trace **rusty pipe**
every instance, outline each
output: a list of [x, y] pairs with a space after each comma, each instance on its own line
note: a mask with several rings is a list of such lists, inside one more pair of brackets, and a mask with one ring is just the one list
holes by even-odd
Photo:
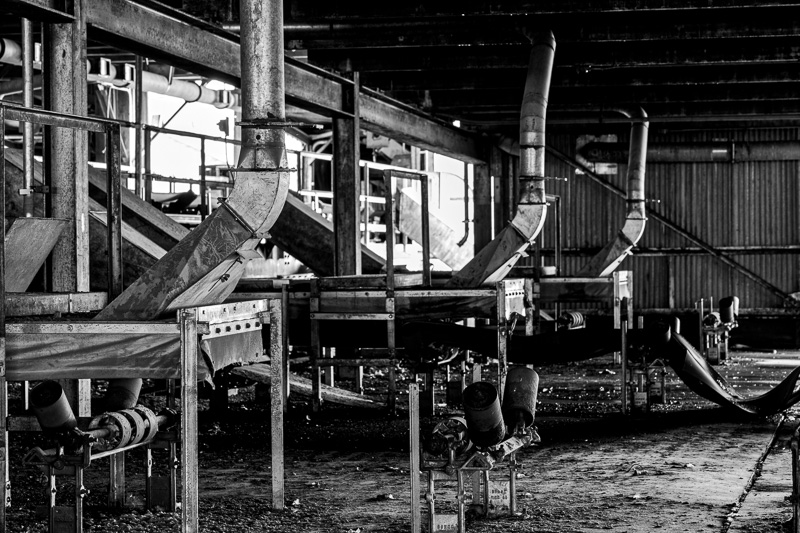
[[[241, 64], [242, 118], [243, 122], [268, 119], [285, 120], [285, 99], [283, 16], [283, 3], [279, 0], [241, 0], [240, 7], [241, 31]], [[241, 209], [258, 214], [259, 218], [264, 217], [259, 226], [265, 230], [272, 226], [280, 212], [288, 192], [288, 178], [284, 131], [280, 128], [244, 128], [242, 134], [242, 145], [236, 173], [238, 179], [263, 181], [259, 187], [262, 198], [253, 198], [252, 193], [245, 188], [240, 188], [241, 195], [234, 189], [227, 204], [242, 216]]]
[[641, 107], [630, 110], [616, 110], [631, 120], [626, 192], [626, 219], [622, 229], [618, 232], [617, 236], [590, 260], [576, 275], [587, 277], [602, 277], [610, 275], [621, 263], [640, 239], [644, 231], [646, 222], [645, 201], [645, 179], [648, 133], [649, 125], [646, 112]]
[[540, 232], [545, 220], [547, 208], [545, 189], [544, 157], [545, 151], [545, 125], [550, 83], [555, 53], [555, 40], [552, 31], [536, 35], [531, 53], [520, 116], [520, 196], [516, 214], [511, 222], [463, 268], [448, 281], [448, 286], [465, 288], [494, 283], [503, 279]]

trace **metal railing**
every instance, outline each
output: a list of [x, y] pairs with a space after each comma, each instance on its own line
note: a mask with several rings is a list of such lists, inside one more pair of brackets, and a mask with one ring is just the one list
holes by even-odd
[[[106, 148], [105, 152], [107, 199], [108, 286], [109, 301], [123, 291], [121, 204], [120, 128], [129, 124], [118, 121], [92, 117], [86, 117], [15, 105], [0, 101], [0, 125], [4, 124], [6, 119], [54, 127], [83, 130], [105, 135]], [[0, 127], [0, 176], [5, 176], [5, 135], [4, 128]], [[5, 194], [3, 190], [0, 210], [5, 219]], [[0, 243], [0, 261], [4, 261], [5, 255], [4, 243]], [[5, 296], [5, 283], [0, 280], [0, 298]], [[49, 189], [43, 188], [39, 191], [48, 194]]]

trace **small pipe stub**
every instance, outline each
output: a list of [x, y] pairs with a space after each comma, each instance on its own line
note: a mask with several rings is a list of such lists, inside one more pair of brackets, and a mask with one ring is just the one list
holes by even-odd
[[469, 437], [476, 446], [483, 447], [492, 446], [501, 442], [505, 436], [505, 430], [498, 393], [494, 385], [488, 382], [481, 381], [471, 384], [463, 390], [463, 401]]
[[729, 296], [721, 299], [719, 302], [719, 311], [721, 322], [725, 324], [728, 324], [736, 322], [736, 316], [738, 313], [739, 299], [735, 296]]
[[533, 370], [524, 366], [511, 367], [507, 374], [504, 392], [502, 411], [505, 422], [513, 432], [521, 423], [524, 429], [534, 424], [539, 379], [539, 375]]
[[32, 389], [30, 398], [32, 409], [40, 425], [44, 431], [50, 431], [63, 432], [70, 431], [78, 425], [71, 407], [60, 384], [55, 381], [44, 381]]

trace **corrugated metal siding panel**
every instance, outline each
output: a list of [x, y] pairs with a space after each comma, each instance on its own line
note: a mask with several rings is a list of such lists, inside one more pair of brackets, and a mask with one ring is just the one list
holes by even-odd
[[[713, 246], [773, 246], [800, 244], [800, 161], [777, 162], [647, 164], [647, 197], [662, 201], [647, 206], [670, 219]], [[717, 298], [736, 293], [745, 307], [774, 307], [782, 304], [779, 298], [760, 285], [708, 255], [670, 257], [631, 257], [621, 267], [634, 269], [636, 307], [691, 307], [698, 298], [713, 296]], [[614, 236], [624, 222], [625, 202], [553, 157], [547, 156], [546, 168], [548, 176], [567, 177], [568, 181], [548, 181], [547, 190], [562, 197], [562, 245], [567, 248], [600, 248]], [[800, 129], [783, 128], [740, 131], [656, 133], [651, 128], [650, 143], [732, 141], [737, 143], [800, 139]], [[736, 261], [786, 292], [799, 291], [800, 256], [775, 254], [730, 256]], [[691, 243], [652, 219], [639, 246], [650, 248], [671, 247], [694, 247]], [[547, 137], [549, 144], [570, 155], [575, 153], [576, 136], [560, 134]], [[568, 275], [576, 272], [588, 261], [587, 257], [565, 257], [562, 272]], [[552, 210], [543, 235], [544, 246], [549, 247], [554, 242], [555, 228]], [[626, 165], [619, 165], [617, 176], [606, 176], [616, 186], [624, 189]], [[621, 143], [628, 140], [620, 135]]]

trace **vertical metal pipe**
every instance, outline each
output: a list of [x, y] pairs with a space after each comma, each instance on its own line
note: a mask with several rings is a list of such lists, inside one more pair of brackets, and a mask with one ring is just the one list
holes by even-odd
[[[23, 210], [26, 217], [33, 216], [33, 199], [32, 192], [34, 177], [34, 154], [35, 150], [34, 139], [34, 124], [30, 122], [23, 122], [23, 187], [20, 193], [23, 197]], [[22, 31], [23, 103], [25, 107], [32, 108], [34, 104], [34, 73], [33, 68], [34, 52], [32, 22], [26, 18], [21, 18]]]
[[[242, 61], [241, 65], [242, 121], [271, 118], [281, 120], [285, 119], [283, 4], [282, 0], [241, 0], [240, 5]], [[278, 129], [243, 128], [243, 145], [239, 161], [239, 167], [270, 169], [281, 167], [285, 160], [284, 143], [284, 130]]]
[[206, 179], [206, 151], [205, 138], [200, 139], [201, 144], [200, 155], [201, 160], [200, 163], [200, 185], [201, 207], [200, 209], [201, 213], [201, 221], [208, 215], [208, 196], [207, 198], [208, 191]]
[[556, 220], [555, 233], [555, 260], [556, 274], [558, 277], [561, 273], [562, 238], [561, 200], [561, 196], [555, 196], [555, 216]]
[[152, 137], [149, 132], [145, 130], [144, 139], [144, 175], [145, 201], [149, 203], [152, 199], [152, 180], [151, 175], [152, 171], [151, 166], [151, 147]]
[[143, 70], [143, 63], [141, 55], [137, 55], [135, 61], [135, 139], [135, 148], [131, 154], [135, 159], [135, 193], [137, 197], [144, 199], [144, 192], [142, 166], [142, 154], [144, 142], [143, 117], [144, 95], [142, 86]]
[[109, 300], [114, 300], [123, 290], [122, 253], [121, 220], [121, 195], [120, 148], [120, 128], [117, 124], [109, 127], [106, 133], [106, 155], [107, 205], [107, 237], [108, 259], [108, 282]]
[[622, 377], [622, 390], [621, 407], [623, 415], [628, 413], [628, 398], [629, 384], [628, 375], [627, 352], [627, 333], [628, 323], [626, 319], [621, 322], [621, 363], [622, 367], [621, 371]]
[[419, 390], [418, 385], [415, 383], [409, 385], [409, 404], [410, 466], [411, 500], [411, 533], [421, 533], [420, 492], [420, 431]]

